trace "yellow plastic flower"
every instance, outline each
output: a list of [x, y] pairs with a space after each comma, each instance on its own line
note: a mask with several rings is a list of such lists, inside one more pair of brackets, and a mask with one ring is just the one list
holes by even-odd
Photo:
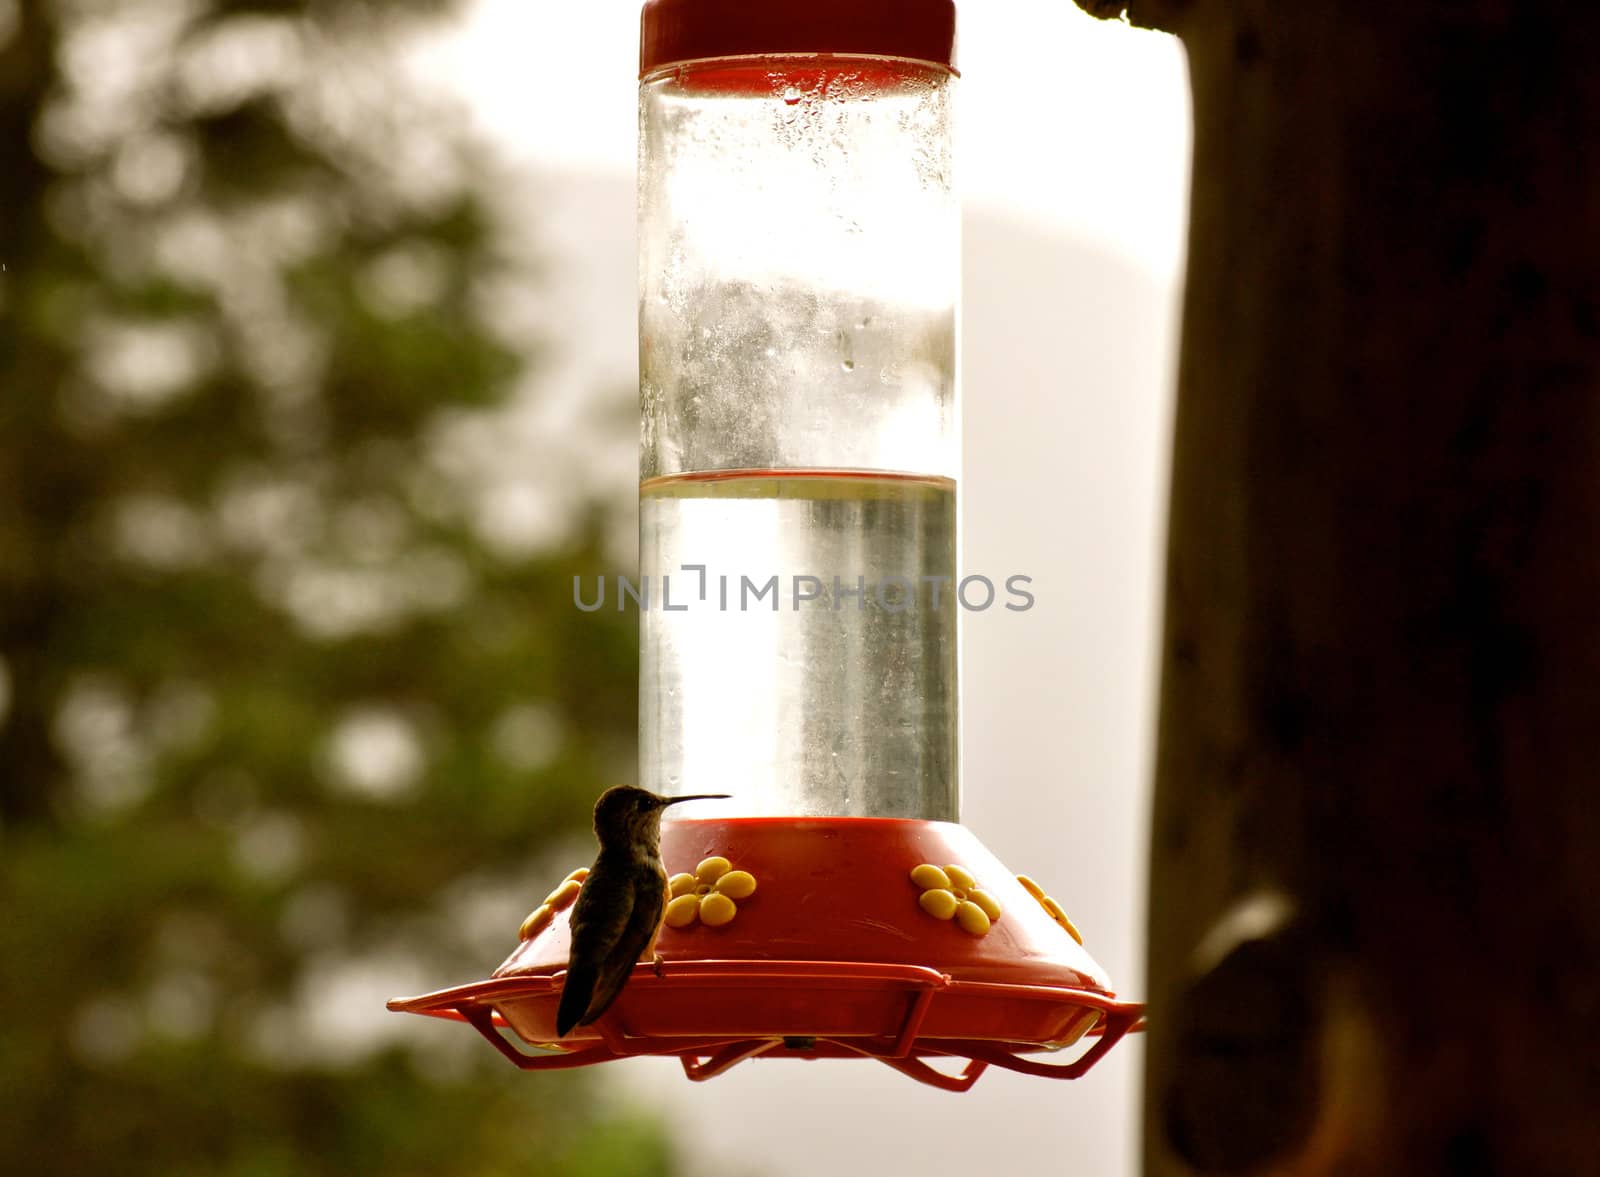
[[961, 866], [952, 864], [942, 867], [924, 862], [909, 872], [912, 883], [920, 889], [919, 905], [928, 914], [940, 920], [952, 920], [967, 933], [980, 937], [988, 933], [993, 922], [1001, 917], [1002, 909], [993, 897], [979, 887], [973, 876]]
[[1017, 875], [1018, 881], [1041, 905], [1056, 923], [1062, 927], [1078, 944], [1083, 945], [1083, 937], [1075, 925], [1065, 913], [1056, 900], [1044, 893], [1041, 887], [1027, 875]]
[[535, 936], [548, 924], [555, 914], [573, 902], [589, 872], [589, 868], [578, 868], [568, 874], [565, 878], [545, 899], [542, 904], [525, 918], [519, 930], [519, 940], [527, 940]]
[[734, 869], [727, 858], [716, 856], [703, 859], [692, 873], [678, 873], [669, 879], [669, 900], [665, 917], [666, 926], [685, 929], [697, 920], [710, 927], [722, 926], [734, 920], [738, 910], [736, 901], [748, 898], [756, 891], [756, 878], [748, 872]]

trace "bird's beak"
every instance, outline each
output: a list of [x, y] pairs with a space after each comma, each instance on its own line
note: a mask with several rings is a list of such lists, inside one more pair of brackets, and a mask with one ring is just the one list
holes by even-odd
[[688, 801], [712, 799], [727, 799], [732, 797], [728, 794], [707, 794], [703, 795], [693, 795], [667, 798], [662, 800], [663, 807]]

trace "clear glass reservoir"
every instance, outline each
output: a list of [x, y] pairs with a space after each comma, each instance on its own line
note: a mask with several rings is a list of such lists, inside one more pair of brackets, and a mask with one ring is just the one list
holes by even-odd
[[640, 545], [641, 611], [640, 784], [663, 794], [730, 792], [732, 801], [700, 804], [683, 817], [791, 815], [959, 819], [956, 480], [959, 468], [956, 344], [960, 217], [951, 173], [951, 70], [944, 64], [876, 56], [774, 54], [678, 63], [641, 81], [639, 187], [641, 444]]

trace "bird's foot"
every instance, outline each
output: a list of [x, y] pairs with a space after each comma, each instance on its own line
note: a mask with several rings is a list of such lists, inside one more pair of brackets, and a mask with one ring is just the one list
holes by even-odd
[[652, 965], [655, 975], [659, 978], [664, 977], [665, 960], [658, 951], [652, 952]]

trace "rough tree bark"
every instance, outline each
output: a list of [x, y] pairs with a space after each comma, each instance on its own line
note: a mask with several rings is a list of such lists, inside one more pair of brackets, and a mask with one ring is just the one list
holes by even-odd
[[[1600, 5], [1478, 0], [1361, 3], [1330, 0], [1132, 0], [1130, 19], [1180, 34], [1189, 52], [1196, 121], [1189, 264], [1175, 444], [1151, 890], [1147, 1174], [1494, 1174], [1563, 1177], [1600, 1173], [1600, 305]], [[1130, 5], [1078, 2], [1103, 17]]]

